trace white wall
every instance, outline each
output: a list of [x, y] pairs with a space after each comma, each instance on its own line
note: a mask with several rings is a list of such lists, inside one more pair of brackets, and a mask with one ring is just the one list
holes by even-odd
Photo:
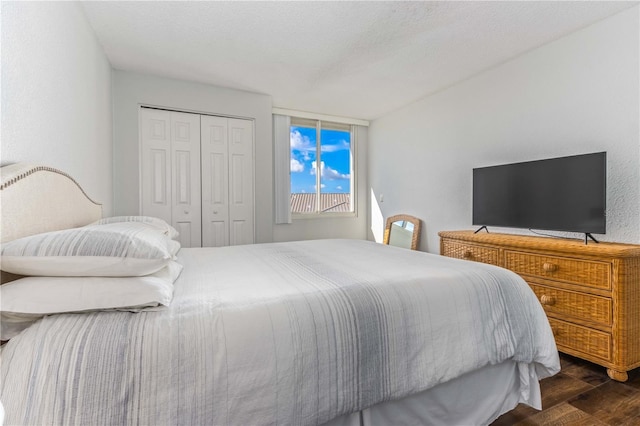
[[274, 225], [274, 241], [288, 241], [333, 238], [362, 239], [367, 239], [367, 200], [368, 194], [367, 190], [368, 150], [368, 128], [362, 127], [357, 134], [356, 145], [356, 179], [355, 184], [356, 216], [348, 216], [293, 219], [291, 224], [284, 224]]
[[270, 96], [217, 87], [209, 85], [117, 70], [113, 74], [114, 138], [114, 211], [116, 215], [139, 214], [139, 165], [138, 110], [140, 105], [147, 105], [192, 112], [207, 113], [253, 119], [255, 127], [255, 176], [256, 242], [270, 242], [273, 238], [273, 155], [271, 111], [272, 107]]
[[[371, 191], [377, 198], [371, 200], [369, 219], [369, 239], [379, 238], [380, 218], [399, 213], [413, 214], [425, 220], [420, 250], [439, 253], [438, 230], [471, 229], [472, 168], [498, 164], [601, 151], [607, 151], [608, 164], [607, 233], [602, 240], [640, 243], [640, 78], [639, 55], [640, 7], [634, 7], [525, 54], [443, 91], [439, 92], [373, 122], [370, 128], [369, 177]], [[382, 204], [378, 198], [381, 193], [385, 195]]]
[[43, 164], [61, 169], [74, 177], [94, 200], [103, 203], [103, 214], [110, 215], [112, 208], [112, 160], [111, 68], [102, 48], [97, 41], [79, 4], [68, 2], [2, 2], [2, 72], [1, 161], [2, 165], [20, 162]]

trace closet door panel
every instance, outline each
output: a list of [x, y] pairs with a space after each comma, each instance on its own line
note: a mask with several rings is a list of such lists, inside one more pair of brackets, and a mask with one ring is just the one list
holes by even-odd
[[252, 233], [251, 224], [246, 221], [242, 220], [233, 220], [231, 224], [230, 233], [230, 238], [231, 240], [230, 245], [235, 245], [250, 244], [248, 236]]
[[209, 222], [207, 227], [202, 228], [207, 230], [203, 234], [203, 242], [207, 243], [206, 247], [220, 247], [228, 245], [228, 235], [229, 235], [227, 223], [222, 221], [213, 221]]
[[254, 243], [254, 209], [253, 166], [254, 162], [253, 155], [253, 122], [249, 120], [233, 119], [228, 119], [229, 139], [228, 143], [229, 153], [229, 215], [234, 224], [230, 228], [230, 245], [249, 244]]
[[172, 218], [171, 191], [171, 126], [170, 113], [166, 111], [143, 108], [140, 111], [141, 163], [141, 214], [161, 218], [170, 223]]
[[191, 240], [193, 234], [192, 227], [190, 222], [174, 222], [174, 227], [179, 233], [178, 239], [182, 247], [198, 247], [200, 246], [198, 242], [195, 242]]
[[149, 167], [151, 168], [150, 186], [151, 204], [164, 207], [169, 205], [168, 194], [169, 188], [167, 184], [169, 180], [167, 150], [161, 149], [150, 149], [150, 163]]
[[202, 221], [203, 247], [216, 247], [229, 245], [229, 195], [228, 186], [229, 182], [228, 175], [228, 119], [220, 117], [208, 116], [202, 116], [201, 120], [202, 182]]
[[171, 112], [171, 156], [173, 165], [172, 194], [172, 224], [180, 233], [179, 241], [183, 247], [201, 247], [201, 215], [200, 184], [200, 116], [195, 114]]

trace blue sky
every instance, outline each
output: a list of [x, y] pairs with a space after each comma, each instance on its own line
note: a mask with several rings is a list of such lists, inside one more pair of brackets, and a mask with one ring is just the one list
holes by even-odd
[[[322, 192], [350, 193], [350, 133], [345, 131], [329, 130], [321, 130], [321, 153], [322, 169], [321, 180]], [[305, 192], [314, 194], [316, 186], [316, 128], [291, 126], [291, 193]]]

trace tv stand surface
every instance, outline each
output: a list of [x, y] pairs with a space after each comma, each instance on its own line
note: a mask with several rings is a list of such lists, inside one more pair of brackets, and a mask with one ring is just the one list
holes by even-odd
[[602, 242], [598, 244], [585, 245], [582, 241], [552, 238], [490, 233], [476, 234], [472, 231], [444, 231], [439, 233], [441, 240], [441, 255], [492, 264], [514, 271], [525, 279], [540, 301], [547, 315], [560, 351], [591, 361], [607, 368], [607, 372], [612, 379], [625, 382], [628, 378], [627, 371], [640, 366], [640, 245], [624, 244]]

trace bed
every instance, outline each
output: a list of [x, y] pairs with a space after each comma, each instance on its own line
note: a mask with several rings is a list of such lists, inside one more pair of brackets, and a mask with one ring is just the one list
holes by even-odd
[[[183, 248], [170, 255], [181, 271], [171, 286], [172, 298], [168, 306], [138, 306], [130, 310], [104, 309], [43, 315], [1, 347], [0, 396], [7, 424], [143, 424], [246, 425], [273, 424], [294, 425], [487, 424], [520, 403], [541, 409], [539, 380], [559, 372], [558, 352], [546, 316], [530, 288], [516, 275], [504, 269], [358, 240], [319, 240], [213, 248]], [[19, 164], [2, 168], [2, 239], [4, 260], [11, 259], [4, 247], [23, 238], [53, 231], [83, 229], [100, 218], [100, 209], [67, 174], [49, 168]], [[52, 280], [64, 287], [71, 280], [62, 272]], [[75, 281], [88, 281], [92, 279], [76, 276]], [[99, 285], [104, 292], [104, 278]]]

